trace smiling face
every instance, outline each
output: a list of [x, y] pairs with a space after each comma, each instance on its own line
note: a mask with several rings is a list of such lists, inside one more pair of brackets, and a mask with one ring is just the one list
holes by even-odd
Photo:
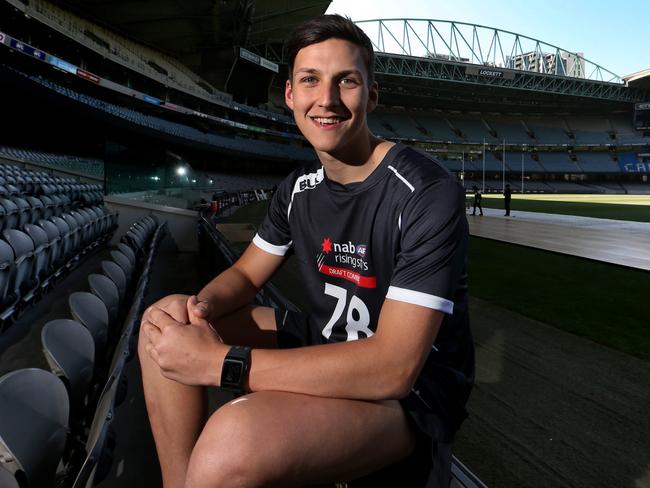
[[303, 48], [297, 53], [293, 66], [293, 71], [285, 89], [285, 99], [287, 104], [293, 111], [297, 126], [319, 154], [324, 153], [341, 161], [349, 157], [357, 155], [368, 146], [371, 135], [367, 127], [366, 115], [376, 107], [378, 96], [377, 83], [368, 84], [368, 73], [365, 65], [362, 47], [345, 40], [333, 38]]

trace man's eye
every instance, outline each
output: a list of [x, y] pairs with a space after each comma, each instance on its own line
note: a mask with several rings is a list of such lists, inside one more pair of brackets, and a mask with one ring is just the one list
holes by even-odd
[[356, 80], [352, 78], [344, 78], [342, 79], [341, 79], [340, 83], [344, 85], [354, 85], [358, 84], [357, 80]]
[[306, 76], [308, 77], [303, 77], [301, 80], [302, 83], [306, 83], [311, 84], [316, 82], [317, 80], [315, 77], [311, 76]]

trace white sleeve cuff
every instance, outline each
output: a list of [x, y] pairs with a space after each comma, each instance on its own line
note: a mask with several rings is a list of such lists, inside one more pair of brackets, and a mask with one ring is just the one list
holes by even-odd
[[254, 237], [252, 242], [259, 248], [271, 254], [279, 256], [284, 256], [290, 248], [292, 244], [291, 240], [287, 245], [280, 245], [280, 246], [272, 244], [266, 241], [257, 234]]
[[386, 298], [422, 306], [440, 311], [452, 315], [454, 303], [449, 300], [433, 295], [394, 286], [389, 286]]

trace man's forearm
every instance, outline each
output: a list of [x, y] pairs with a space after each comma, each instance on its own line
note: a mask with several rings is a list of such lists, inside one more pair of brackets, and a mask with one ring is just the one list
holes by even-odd
[[205, 286], [197, 295], [198, 301], [206, 301], [210, 303], [210, 314], [209, 321], [214, 322], [219, 318], [228, 314], [252, 302], [258, 290], [250, 281], [246, 275], [234, 266], [227, 269], [221, 273]]

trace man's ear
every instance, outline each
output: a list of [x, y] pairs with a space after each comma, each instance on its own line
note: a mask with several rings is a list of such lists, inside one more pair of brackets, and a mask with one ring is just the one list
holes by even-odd
[[379, 92], [378, 84], [375, 80], [369, 87], [368, 96], [368, 100], [366, 112], [368, 113], [372, 112], [376, 108], [378, 104]]
[[285, 102], [288, 107], [289, 107], [292, 111], [294, 107], [293, 102], [293, 93], [292, 89], [291, 80], [287, 80], [286, 82], [285, 89]]

